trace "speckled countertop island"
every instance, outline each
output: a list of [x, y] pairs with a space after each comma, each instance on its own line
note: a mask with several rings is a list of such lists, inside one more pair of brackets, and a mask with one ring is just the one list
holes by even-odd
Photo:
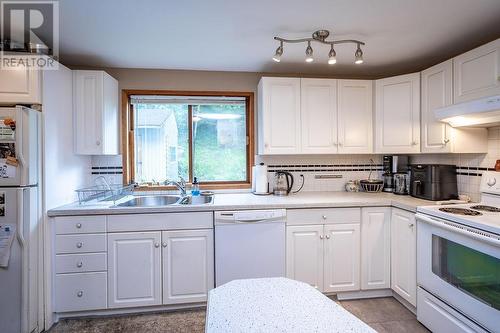
[[306, 208], [347, 207], [362, 207], [391, 206], [415, 212], [417, 206], [434, 205], [434, 202], [415, 198], [408, 196], [403, 196], [387, 193], [370, 193], [360, 192], [356, 193], [344, 192], [303, 192], [282, 197], [274, 196], [259, 196], [248, 193], [216, 193], [212, 204], [204, 205], [175, 205], [152, 207], [116, 207], [111, 203], [86, 204], [82, 205], [75, 203], [49, 210], [48, 216], [91, 215], [128, 214], [137, 213], [156, 213], [202, 211], [239, 210], [247, 209]]
[[208, 333], [223, 332], [321, 332], [327, 333], [342, 332], [376, 332], [372, 328], [327, 297], [307, 284], [285, 278], [263, 278], [255, 279], [235, 280], [210, 291], [208, 300], [205, 331]]

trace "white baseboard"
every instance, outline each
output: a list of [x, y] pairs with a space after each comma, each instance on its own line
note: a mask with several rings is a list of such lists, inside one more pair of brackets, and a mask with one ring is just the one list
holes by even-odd
[[391, 289], [382, 289], [378, 290], [364, 290], [360, 291], [342, 292], [336, 294], [338, 300], [348, 300], [361, 299], [370, 298], [385, 297], [389, 297], [393, 295], [393, 293]]
[[416, 315], [417, 314], [416, 307], [412, 305], [407, 301], [400, 296], [395, 292], [393, 292], [393, 297], [409, 310], [414, 314]]

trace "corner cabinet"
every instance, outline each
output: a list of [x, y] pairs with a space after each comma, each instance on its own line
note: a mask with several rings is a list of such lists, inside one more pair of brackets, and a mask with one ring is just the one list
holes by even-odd
[[112, 77], [104, 71], [84, 70], [74, 70], [73, 75], [75, 138], [75, 153], [82, 155], [114, 155], [119, 154], [119, 131], [118, 82]]
[[375, 153], [420, 153], [420, 72], [411, 74], [376, 80], [375, 105]]
[[458, 56], [453, 59], [454, 75], [454, 103], [464, 102], [484, 97], [492, 96], [500, 94], [500, 39], [496, 40], [465, 53]]
[[43, 71], [32, 68], [25, 68], [21, 66], [15, 69], [9, 70], [0, 70], [0, 104], [7, 104], [11, 105], [16, 104], [42, 104], [42, 79]]
[[258, 151], [260, 155], [285, 154], [295, 154], [300, 153], [301, 123], [300, 122], [300, 78], [286, 78], [264, 77], [260, 80], [258, 87], [258, 126], [259, 130], [258, 143]]
[[414, 213], [398, 209], [393, 209], [391, 220], [391, 289], [412, 305], [416, 307], [416, 295], [417, 291], [416, 274], [416, 239], [417, 227]]
[[421, 94], [421, 151], [424, 153], [487, 153], [487, 129], [483, 128], [453, 128], [449, 124], [435, 120], [434, 111], [438, 108], [448, 106], [452, 104], [453, 96], [453, 61], [449, 60], [432, 67], [421, 72], [422, 89]]

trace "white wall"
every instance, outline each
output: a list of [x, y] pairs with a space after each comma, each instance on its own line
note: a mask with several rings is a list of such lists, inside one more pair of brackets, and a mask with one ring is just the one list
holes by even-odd
[[58, 70], [45, 71], [43, 78], [43, 94], [44, 144], [44, 159], [43, 164], [45, 208], [48, 210], [77, 200], [74, 190], [89, 185], [91, 160], [90, 156], [75, 155], [74, 150], [72, 86], [72, 71], [60, 64]]

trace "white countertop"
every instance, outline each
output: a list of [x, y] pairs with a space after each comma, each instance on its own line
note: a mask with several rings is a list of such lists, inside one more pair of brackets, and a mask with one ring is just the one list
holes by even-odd
[[433, 205], [434, 202], [415, 198], [408, 196], [403, 196], [386, 193], [370, 193], [360, 192], [356, 193], [344, 192], [302, 192], [282, 197], [272, 195], [266, 196], [260, 196], [249, 193], [216, 193], [212, 204], [200, 205], [175, 205], [155, 207], [113, 207], [112, 203], [82, 204], [75, 203], [49, 210], [48, 215], [53, 216], [86, 215], [99, 215], [145, 213], [157, 213], [203, 211], [238, 210], [250, 209], [303, 208], [348, 207], [360, 207], [391, 206], [415, 212], [417, 206], [424, 206]]
[[262, 278], [256, 279], [235, 280], [211, 290], [208, 299], [205, 331], [209, 333], [222, 332], [351, 332], [376, 332], [366, 324], [317, 290], [307, 284], [285, 278]]

